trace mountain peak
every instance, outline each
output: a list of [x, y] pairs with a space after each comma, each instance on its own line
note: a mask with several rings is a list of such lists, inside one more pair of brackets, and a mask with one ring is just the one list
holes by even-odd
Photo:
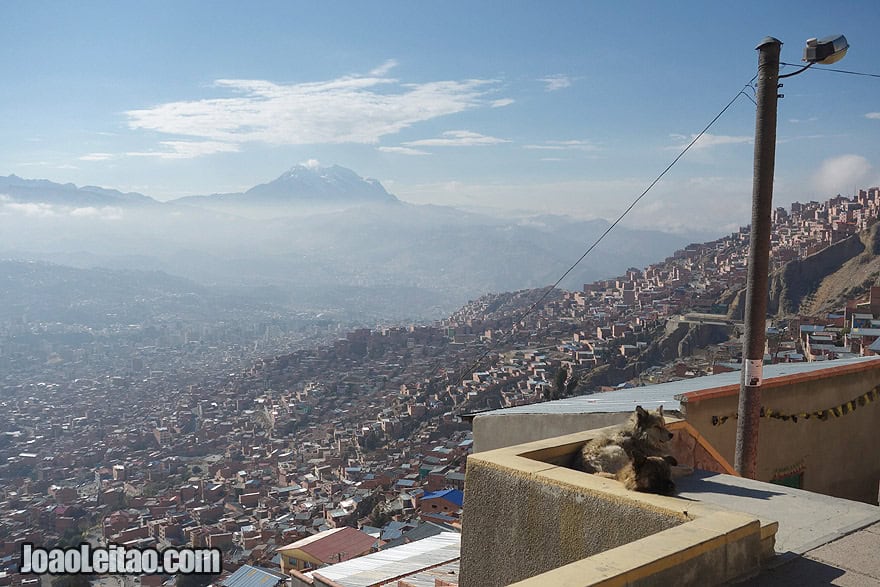
[[300, 203], [320, 204], [357, 203], [380, 203], [398, 202], [397, 198], [387, 192], [377, 180], [363, 178], [350, 169], [338, 165], [322, 166], [315, 160], [310, 160], [305, 163], [295, 165], [273, 181], [253, 187], [243, 195], [247, 201], [269, 204]]

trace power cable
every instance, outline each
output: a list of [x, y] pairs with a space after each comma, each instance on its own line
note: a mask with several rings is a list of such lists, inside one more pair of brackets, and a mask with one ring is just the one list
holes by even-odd
[[[553, 285], [547, 287], [542, 295], [521, 315], [513, 323], [514, 325], [529, 316], [546, 298], [593, 250], [624, 218], [644, 197], [677, 163], [732, 105], [741, 95], [751, 100], [751, 98], [745, 91], [757, 77], [756, 73], [721, 110], [684, 148], [671, 162], [618, 217], [587, 249], [556, 281]], [[457, 381], [454, 387], [458, 387], [468, 375], [472, 374], [487, 356], [503, 342], [507, 341], [513, 334], [512, 332], [497, 343], [489, 346], [468, 369], [464, 371]]]
[[[880, 74], [867, 73], [863, 72], [859, 72], [816, 66], [815, 66], [810, 69], [814, 70], [825, 71], [844, 74], [877, 78], [880, 78]], [[796, 67], [802, 67], [802, 64], [795, 64], [783, 62], [780, 62], [780, 65]]]

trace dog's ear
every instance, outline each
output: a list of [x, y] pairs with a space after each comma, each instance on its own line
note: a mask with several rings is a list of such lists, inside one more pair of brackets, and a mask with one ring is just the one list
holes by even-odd
[[662, 405], [658, 407], [656, 411], [659, 416], [662, 417], [663, 417], [663, 407]]
[[637, 422], [643, 422], [648, 415], [648, 413], [641, 407], [643, 406], [637, 405], [635, 411], [637, 419]]
[[670, 466], [677, 466], [678, 464], [677, 459], [671, 455], [667, 455], [662, 457]]

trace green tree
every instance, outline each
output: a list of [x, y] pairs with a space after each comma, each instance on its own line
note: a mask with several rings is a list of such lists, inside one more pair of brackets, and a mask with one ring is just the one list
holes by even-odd
[[566, 384], [565, 392], [566, 396], [573, 395], [579, 383], [579, 374], [573, 370], [572, 371], [568, 378], [568, 382]]
[[552, 391], [552, 399], [556, 400], [565, 396], [566, 382], [568, 378], [568, 372], [565, 366], [563, 364], [557, 371], [555, 375], [554, 387]]
[[380, 529], [393, 519], [392, 514], [386, 510], [384, 503], [377, 503], [368, 519], [371, 525]]

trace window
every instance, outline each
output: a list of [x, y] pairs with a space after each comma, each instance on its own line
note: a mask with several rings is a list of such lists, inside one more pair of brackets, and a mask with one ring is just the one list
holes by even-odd
[[794, 473], [787, 475], [781, 476], [772, 480], [771, 483], [777, 484], [783, 486], [801, 489], [803, 488], [804, 472], [800, 471], [801, 472]]

